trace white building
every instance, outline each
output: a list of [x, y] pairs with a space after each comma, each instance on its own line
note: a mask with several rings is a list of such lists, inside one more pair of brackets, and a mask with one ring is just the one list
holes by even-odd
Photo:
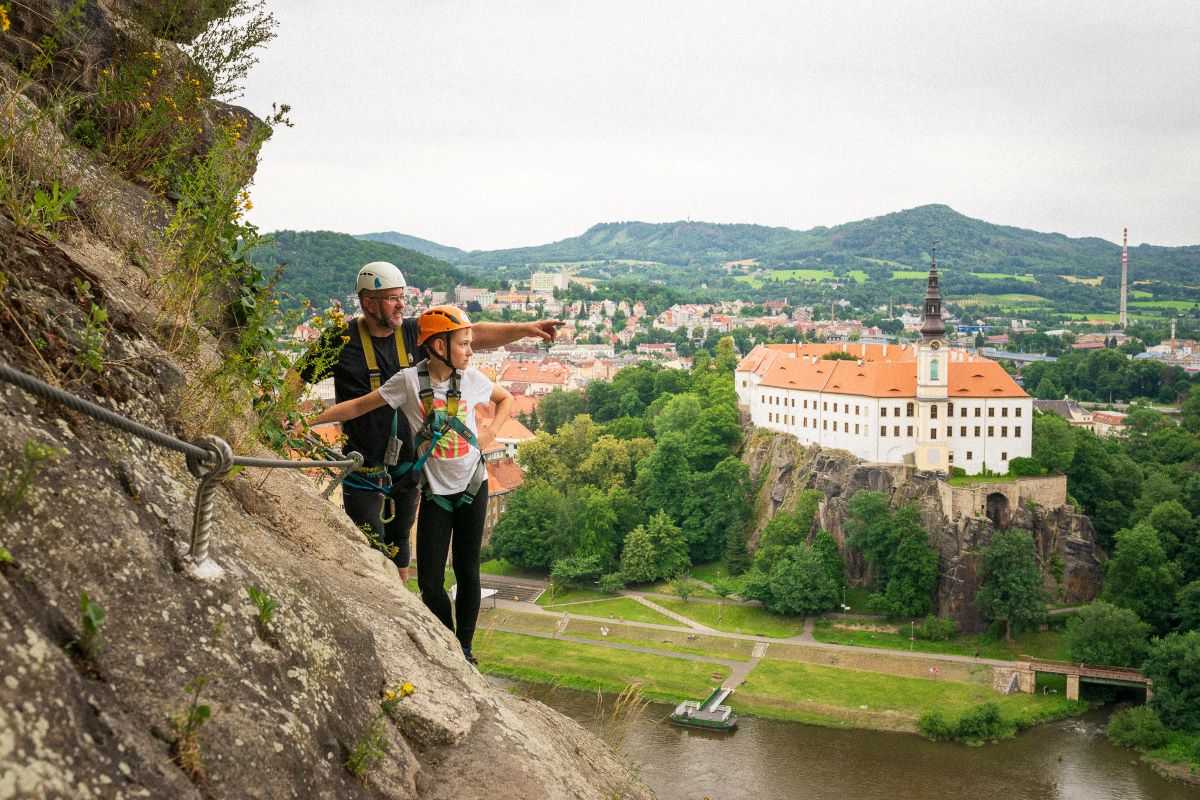
[[553, 273], [539, 272], [532, 272], [530, 280], [530, 287], [532, 292], [540, 294], [552, 294], [555, 289], [565, 290], [568, 286], [569, 277], [566, 273], [557, 272]]
[[[758, 345], [740, 363], [735, 376], [739, 402], [748, 407], [754, 425], [795, 435], [803, 443], [847, 451], [865, 461], [915, 464], [919, 469], [946, 472], [958, 466], [975, 475], [985, 468], [997, 473], [1007, 473], [1011, 459], [1031, 456], [1033, 401], [998, 363], [946, 346], [935, 263], [931, 268], [920, 343], [907, 345], [861, 344]], [[857, 357], [852, 360], [831, 360], [824, 357], [832, 353], [843, 353]]]

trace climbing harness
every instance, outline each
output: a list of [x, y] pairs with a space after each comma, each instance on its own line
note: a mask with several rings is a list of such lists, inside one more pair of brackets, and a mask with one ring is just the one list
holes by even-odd
[[469, 484], [457, 501], [453, 503], [445, 497], [434, 493], [424, 472], [425, 463], [443, 438], [452, 433], [456, 435], [476, 450], [480, 449], [476, 436], [458, 416], [461, 399], [458, 370], [452, 370], [447, 391], [445, 410], [435, 409], [434, 394], [428, 370], [428, 359], [417, 364], [420, 402], [424, 413], [424, 422], [415, 437], [416, 459], [411, 466], [411, 470], [418, 473], [424, 497], [447, 511], [452, 511], [455, 507], [472, 503], [486, 478], [486, 471], [481, 454]]

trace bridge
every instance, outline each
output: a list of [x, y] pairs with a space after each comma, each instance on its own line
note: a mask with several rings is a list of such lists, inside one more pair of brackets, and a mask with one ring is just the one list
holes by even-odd
[[1152, 681], [1141, 674], [1139, 669], [1081, 663], [1053, 661], [1022, 656], [1014, 666], [1013, 678], [1018, 690], [1027, 693], [1034, 693], [1036, 684], [1036, 675], [1040, 673], [1061, 674], [1067, 677], [1067, 699], [1079, 700], [1079, 689], [1081, 681], [1107, 685], [1126, 686], [1145, 689], [1147, 701], [1152, 698]]

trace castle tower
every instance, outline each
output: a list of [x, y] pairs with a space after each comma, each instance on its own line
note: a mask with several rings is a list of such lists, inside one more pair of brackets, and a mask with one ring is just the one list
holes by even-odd
[[917, 407], [919, 422], [915, 447], [915, 461], [918, 469], [949, 473], [948, 450], [945, 438], [948, 389], [949, 354], [945, 337], [946, 330], [942, 317], [936, 258], [936, 240], [931, 249], [931, 263], [924, 306], [924, 321], [920, 330], [921, 335], [917, 363]]

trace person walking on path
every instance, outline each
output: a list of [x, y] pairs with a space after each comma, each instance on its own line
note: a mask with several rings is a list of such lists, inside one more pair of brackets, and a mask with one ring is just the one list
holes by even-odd
[[[455, 306], [430, 307], [418, 320], [418, 342], [429, 356], [411, 369], [401, 370], [376, 389], [363, 396], [333, 405], [314, 420], [314, 424], [350, 420], [387, 405], [404, 415], [415, 434], [415, 457], [410, 472], [416, 474], [423, 489], [417, 526], [418, 580], [424, 604], [457, 636], [466, 660], [474, 664], [472, 644], [480, 602], [480, 555], [487, 504], [487, 479], [481, 452], [491, 443], [511, 412], [512, 394], [469, 366], [473, 340], [472, 324], [466, 314]], [[444, 587], [443, 577], [451, 545], [458, 589], [453, 609]], [[475, 406], [488, 403], [496, 404], [495, 414], [486, 427], [476, 429]]]
[[[407, 285], [401, 270], [389, 262], [372, 262], [359, 269], [355, 286], [363, 314], [348, 321], [345, 327], [328, 329], [299, 362], [295, 372], [304, 382], [315, 383], [332, 375], [337, 403], [367, 395], [399, 372], [426, 358], [427, 352], [418, 340], [417, 319], [404, 317], [404, 296]], [[347, 478], [342, 487], [343, 504], [347, 514], [356, 525], [369, 528], [375, 538], [397, 551], [393, 558], [403, 581], [408, 581], [411, 558], [410, 535], [416, 514], [417, 491], [414, 479], [402, 466], [413, 462], [413, 433], [405, 416], [383, 406], [343, 425], [348, 451], [359, 452], [365, 461], [362, 468]], [[524, 323], [479, 323], [473, 327], [473, 347], [483, 349], [498, 347], [529, 337], [550, 342], [562, 321], [553, 319]]]

